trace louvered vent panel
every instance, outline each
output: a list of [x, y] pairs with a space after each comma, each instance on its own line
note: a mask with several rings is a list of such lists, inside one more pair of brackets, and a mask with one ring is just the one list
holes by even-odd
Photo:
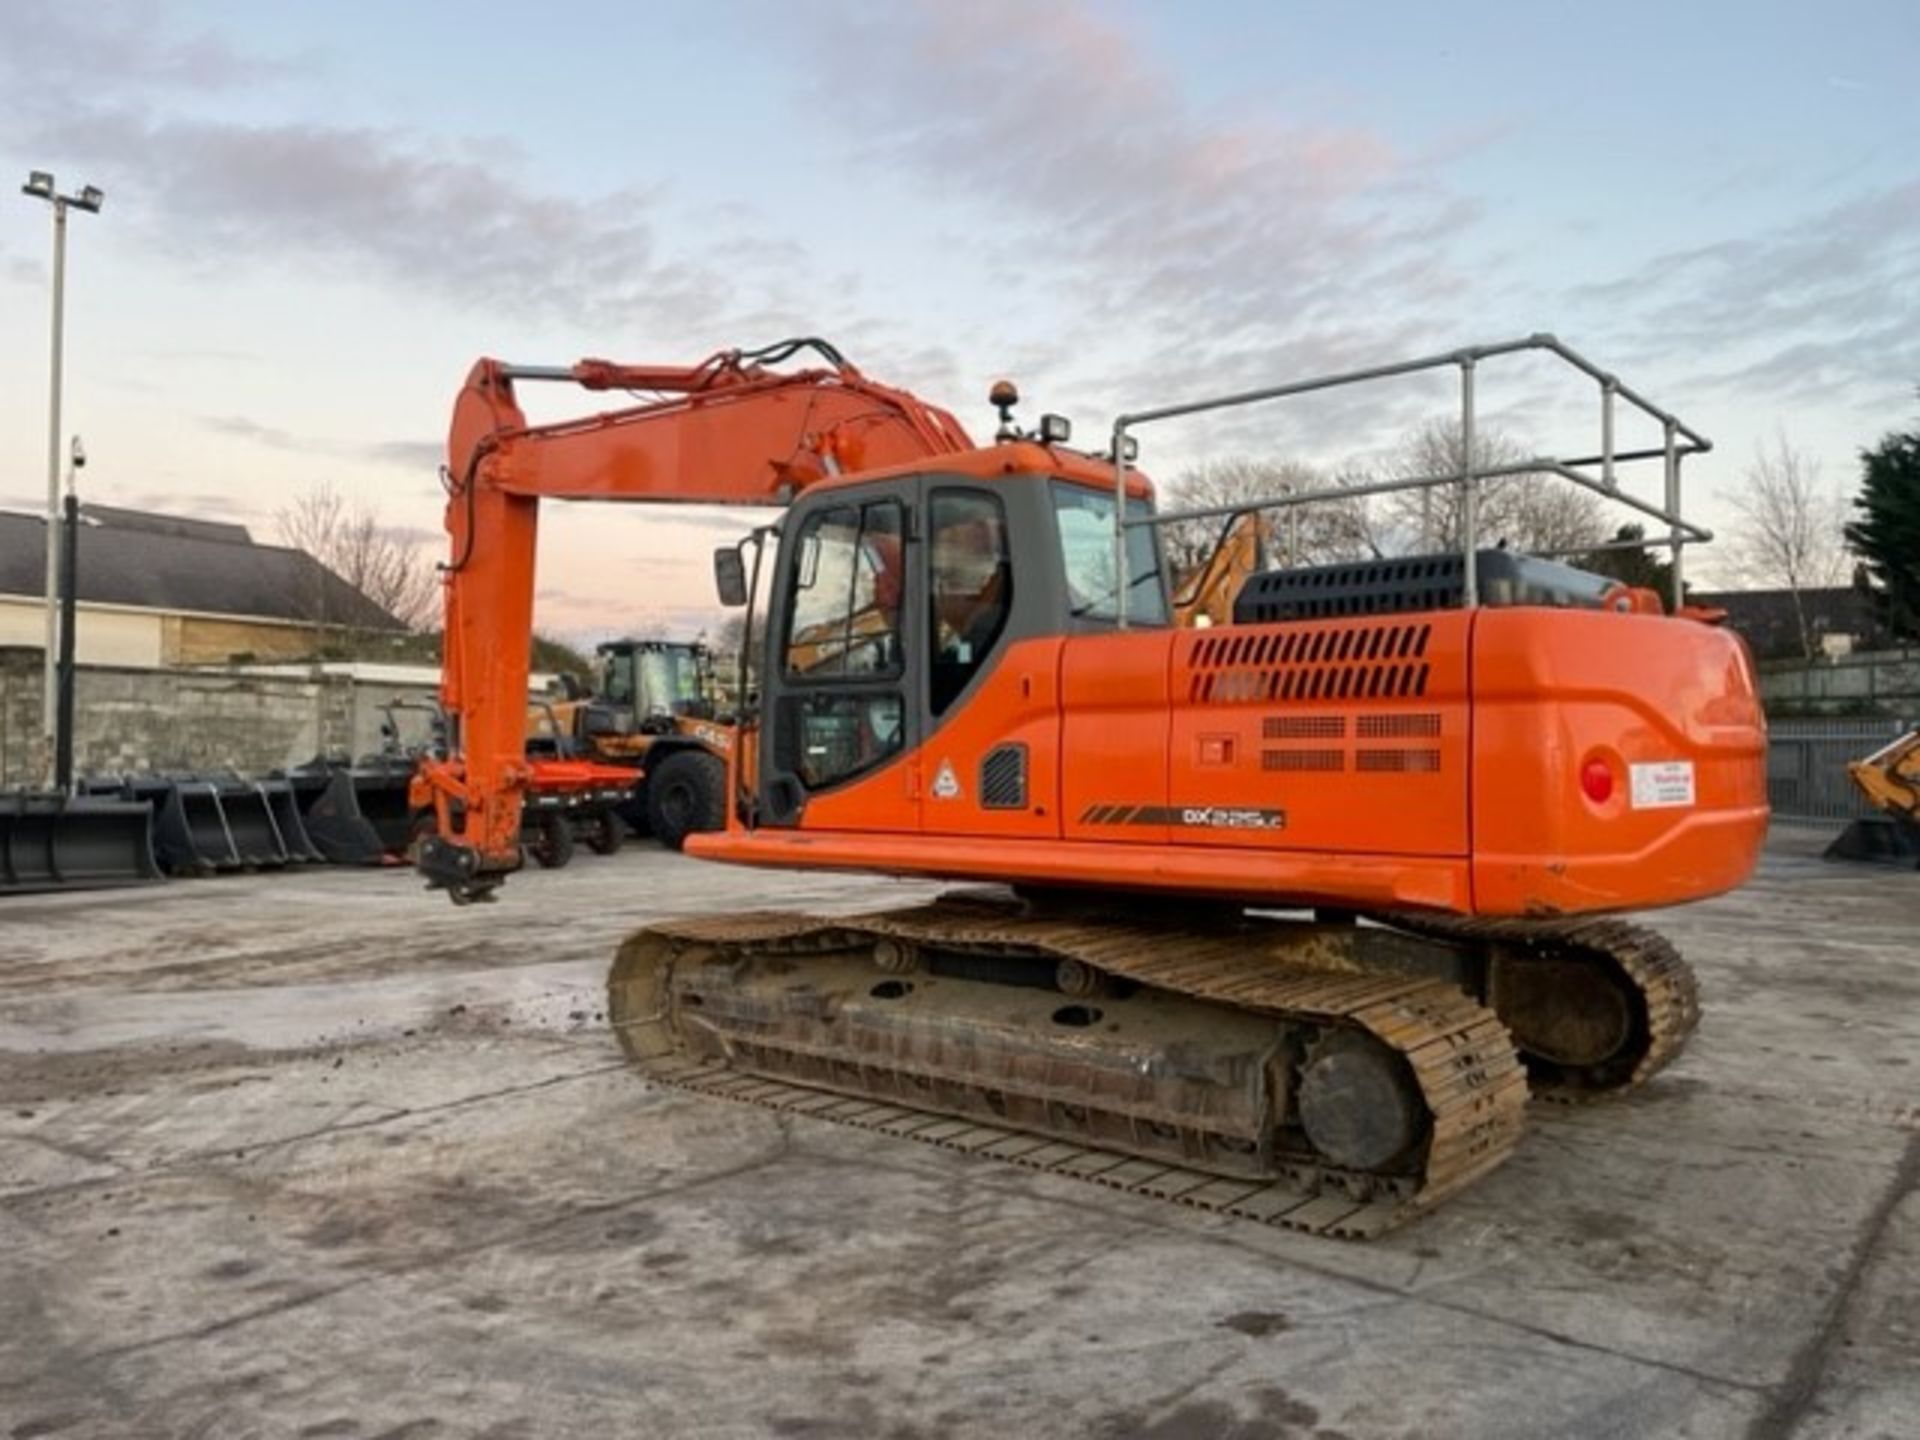
[[1345, 753], [1337, 749], [1307, 749], [1289, 750], [1267, 749], [1262, 751], [1262, 770], [1273, 772], [1339, 772], [1345, 770]]
[[1435, 711], [1381, 715], [1364, 715], [1357, 718], [1356, 736], [1362, 740], [1373, 739], [1437, 738], [1441, 732], [1441, 717]]
[[1285, 716], [1266, 716], [1262, 723], [1262, 734], [1264, 739], [1343, 739], [1346, 734], [1346, 717], [1337, 715], [1315, 715]]
[[1435, 773], [1441, 769], [1441, 752], [1437, 749], [1407, 749], [1361, 748], [1356, 752], [1356, 770], [1362, 773]]
[[1432, 626], [1415, 623], [1367, 625], [1210, 636], [1197, 642], [1192, 653], [1190, 702], [1221, 704], [1285, 704], [1415, 698], [1424, 696], [1430, 672], [1425, 657]]

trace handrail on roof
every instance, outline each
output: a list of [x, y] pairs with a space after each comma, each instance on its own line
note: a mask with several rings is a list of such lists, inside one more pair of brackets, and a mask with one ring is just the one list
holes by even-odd
[[[1126, 627], [1127, 591], [1125, 529], [1379, 494], [1457, 484], [1463, 491], [1464, 604], [1478, 604], [1475, 553], [1478, 547], [1477, 484], [1487, 479], [1551, 474], [1668, 524], [1668, 534], [1637, 542], [1671, 548], [1672, 604], [1676, 610], [1684, 601], [1683, 547], [1712, 540], [1712, 531], [1682, 516], [1680, 465], [1686, 456], [1711, 450], [1711, 440], [1551, 334], [1542, 332], [1521, 338], [1122, 414], [1114, 419], [1112, 456], [1117, 493], [1123, 493], [1130, 446], [1138, 446], [1128, 432], [1146, 424], [1457, 366], [1461, 379], [1462, 468], [1454, 472], [1292, 492], [1268, 498], [1132, 518], [1116, 503], [1113, 541], [1118, 627]], [[1521, 463], [1484, 467], [1474, 465], [1476, 367], [1483, 361], [1530, 351], [1544, 351], [1591, 378], [1599, 388], [1601, 444], [1598, 454], [1574, 457], [1538, 457]], [[1614, 441], [1616, 404], [1623, 401], [1661, 424], [1665, 443], [1656, 448], [1619, 452]], [[1619, 467], [1655, 459], [1663, 461], [1664, 496], [1659, 506], [1623, 493], [1618, 486]], [[1597, 464], [1599, 477], [1587, 472]]]

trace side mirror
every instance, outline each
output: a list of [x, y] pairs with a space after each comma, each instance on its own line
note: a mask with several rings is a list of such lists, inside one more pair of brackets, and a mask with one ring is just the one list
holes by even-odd
[[743, 557], [738, 546], [717, 547], [712, 558], [718, 599], [723, 606], [734, 608], [745, 606], [750, 601]]

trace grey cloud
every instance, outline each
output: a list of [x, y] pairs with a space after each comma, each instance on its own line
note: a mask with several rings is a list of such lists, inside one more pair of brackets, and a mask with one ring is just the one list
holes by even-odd
[[300, 435], [241, 416], [199, 416], [199, 424], [213, 432], [272, 449], [292, 453], [324, 456], [414, 470], [431, 469], [443, 462], [444, 445], [433, 441], [399, 440], [367, 442], [344, 442]]
[[146, 117], [124, 109], [96, 108], [66, 117], [58, 129], [67, 150], [109, 169], [139, 156], [144, 204], [157, 241], [182, 262], [211, 269], [241, 255], [262, 263], [306, 262], [349, 276], [373, 268], [410, 290], [525, 314], [598, 321], [616, 312], [624, 323], [664, 326], [724, 303], [732, 288], [722, 274], [658, 257], [649, 215], [658, 201], [643, 190], [629, 189], [587, 200], [558, 197], [516, 185], [497, 167], [395, 132], [293, 124], [251, 125]]
[[707, 213], [696, 258], [668, 255], [657, 242], [656, 225], [670, 198], [659, 187], [629, 186], [586, 198], [554, 192], [515, 177], [516, 146], [499, 137], [431, 139], [393, 128], [202, 119], [191, 102], [202, 93], [253, 87], [307, 63], [247, 56], [208, 34], [178, 35], [141, 5], [91, 7], [30, 3], [9, 12], [7, 45], [0, 48], [0, 120], [35, 152], [58, 156], [63, 170], [107, 188], [113, 208], [156, 249], [211, 274], [238, 264], [288, 267], [383, 279], [414, 293], [607, 332], [711, 330], [715, 323], [781, 310], [780, 295], [806, 292], [803, 250], [773, 237], [743, 209]]
[[1723, 389], [1812, 402], [1904, 387], [1920, 374], [1920, 333], [1910, 321], [1920, 303], [1920, 178], [1854, 198], [1767, 232], [1660, 255], [1626, 276], [1576, 292], [1576, 299], [1602, 313], [1625, 309], [1624, 318], [1609, 325], [1640, 356], [1694, 355], [1693, 379]]
[[0, 73], [23, 99], [50, 109], [64, 107], [75, 95], [110, 88], [120, 97], [162, 92], [201, 92], [227, 90], [307, 66], [298, 58], [265, 58], [241, 54], [211, 33], [175, 35], [154, 6], [129, 0], [96, 0], [84, 6], [52, 0], [14, 0], [7, 10], [6, 45], [0, 52]]
[[374, 443], [358, 447], [360, 455], [376, 462], [414, 470], [434, 470], [445, 461], [446, 448], [443, 442], [421, 440], [394, 440]]
[[314, 445], [296, 440], [289, 432], [262, 424], [242, 416], [202, 416], [199, 421], [203, 426], [218, 433], [276, 449], [290, 451], [309, 451], [315, 449]]
[[[990, 207], [991, 227], [968, 226], [986, 262], [1062, 293], [1082, 319], [1056, 338], [1061, 356], [1079, 356], [1077, 391], [1110, 404], [1168, 397], [1168, 389], [1218, 391], [1237, 373], [1263, 381], [1328, 369], [1350, 353], [1379, 358], [1382, 342], [1399, 333], [1440, 334], [1466, 286], [1447, 255], [1452, 235], [1473, 221], [1476, 207], [1430, 180], [1424, 161], [1401, 155], [1370, 131], [1247, 114], [1223, 120], [1199, 112], [1133, 41], [1082, 5], [1023, 6], [1004, 0], [980, 5], [875, 5], [806, 11], [806, 33], [816, 52], [820, 91], [864, 164], [882, 164], [924, 182], [939, 204], [952, 197]], [[1106, 363], [1131, 355], [1136, 363], [1093, 375], [1093, 356]]]

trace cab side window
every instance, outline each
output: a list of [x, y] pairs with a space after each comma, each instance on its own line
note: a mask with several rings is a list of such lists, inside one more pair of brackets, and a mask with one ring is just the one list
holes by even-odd
[[944, 713], [985, 663], [1006, 625], [1011, 605], [1012, 580], [1003, 504], [998, 496], [978, 491], [936, 490], [930, 504], [930, 708], [935, 717]]
[[796, 678], [893, 675], [900, 671], [899, 619], [904, 568], [901, 505], [891, 500], [824, 510], [809, 519], [800, 537], [785, 658], [787, 675]]

